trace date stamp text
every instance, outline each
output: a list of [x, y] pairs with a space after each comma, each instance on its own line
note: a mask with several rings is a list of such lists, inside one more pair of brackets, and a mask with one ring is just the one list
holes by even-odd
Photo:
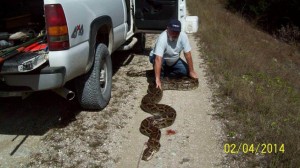
[[234, 144], [225, 143], [227, 144], [224, 144], [224, 152], [227, 154], [236, 154], [240, 153], [240, 152], [245, 154], [249, 153], [256, 154], [272, 154], [283, 153], [285, 152], [285, 148], [284, 144], [263, 143], [255, 144], [242, 143], [236, 144], [232, 143]]

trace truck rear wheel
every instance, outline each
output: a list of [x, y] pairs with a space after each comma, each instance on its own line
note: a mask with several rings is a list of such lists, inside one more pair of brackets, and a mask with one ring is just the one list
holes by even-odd
[[94, 63], [92, 67], [89, 72], [78, 79], [76, 83], [76, 87], [77, 97], [80, 104], [83, 108], [91, 110], [100, 110], [106, 107], [111, 97], [112, 77], [112, 63], [111, 58], [109, 52], [107, 48], [104, 44], [99, 44], [96, 49]]

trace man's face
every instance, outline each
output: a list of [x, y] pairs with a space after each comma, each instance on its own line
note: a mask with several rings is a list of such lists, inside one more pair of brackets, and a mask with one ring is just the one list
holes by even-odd
[[176, 41], [177, 40], [180, 33], [180, 32], [169, 30], [171, 29], [167, 29], [168, 37], [169, 40], [172, 41]]

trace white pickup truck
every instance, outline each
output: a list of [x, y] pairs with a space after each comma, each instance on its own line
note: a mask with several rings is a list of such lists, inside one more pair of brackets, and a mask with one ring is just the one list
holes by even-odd
[[[96, 110], [104, 108], [108, 103], [111, 97], [112, 75], [112, 70], [111, 53], [117, 50], [127, 50], [137, 43], [144, 43], [144, 33], [160, 32], [165, 29], [168, 22], [171, 18], [178, 18], [182, 23], [184, 29], [188, 32], [194, 32], [198, 27], [198, 20], [186, 16], [186, 0], [180, 0], [70, 0], [15, 0], [1, 2], [0, 11], [0, 40], [6, 44], [10, 44], [9, 48], [2, 47], [0, 51], [0, 92], [0, 97], [20, 96], [24, 96], [36, 91], [47, 90], [51, 90], [68, 99], [72, 99], [76, 95], [81, 106], [86, 109]], [[65, 88], [65, 84], [70, 81], [74, 82], [76, 88], [74, 92]], [[21, 41], [20, 39], [13, 41], [11, 37], [19, 34], [24, 35]], [[30, 39], [29, 36], [35, 36]]]

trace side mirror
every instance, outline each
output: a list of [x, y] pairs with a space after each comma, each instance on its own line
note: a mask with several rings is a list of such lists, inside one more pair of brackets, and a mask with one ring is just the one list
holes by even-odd
[[188, 33], [196, 33], [198, 30], [199, 24], [199, 20], [198, 16], [186, 16], [184, 20], [182, 21], [184, 22], [182, 27], [183, 27], [185, 32]]

